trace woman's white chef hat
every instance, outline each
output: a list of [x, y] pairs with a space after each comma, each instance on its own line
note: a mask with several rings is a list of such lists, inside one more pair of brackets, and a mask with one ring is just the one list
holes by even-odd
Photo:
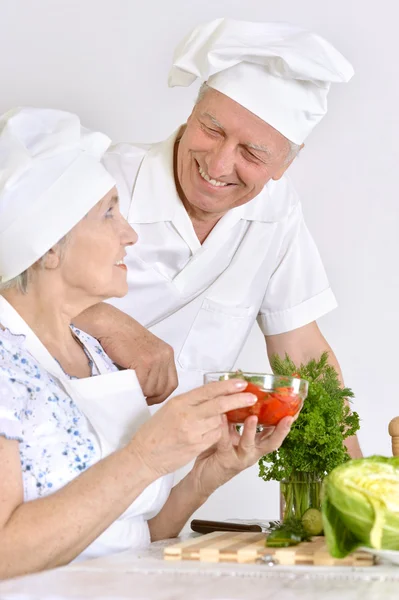
[[201, 25], [193, 30], [176, 48], [172, 67], [169, 76], [169, 86], [188, 86], [198, 78], [207, 81], [208, 85], [231, 98], [272, 126], [295, 144], [301, 144], [327, 111], [327, 96], [331, 82], [346, 82], [350, 80], [354, 72], [350, 63], [329, 43], [318, 35], [286, 23], [265, 23], [240, 21], [222, 18]]
[[111, 190], [116, 183], [99, 161], [112, 141], [105, 135], [82, 128], [77, 115], [58, 110], [30, 108], [16, 108], [0, 116], [0, 282], [6, 282], [30, 267], [75, 226], [96, 203]]

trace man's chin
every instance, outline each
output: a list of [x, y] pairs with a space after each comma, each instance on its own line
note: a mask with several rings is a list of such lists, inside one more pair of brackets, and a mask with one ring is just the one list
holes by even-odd
[[205, 197], [203, 196], [194, 199], [190, 204], [193, 210], [202, 212], [206, 213], [210, 215], [213, 214], [216, 216], [221, 214], [225, 214], [230, 209], [230, 205], [225, 203], [221, 203], [218, 199], [214, 198], [210, 195]]

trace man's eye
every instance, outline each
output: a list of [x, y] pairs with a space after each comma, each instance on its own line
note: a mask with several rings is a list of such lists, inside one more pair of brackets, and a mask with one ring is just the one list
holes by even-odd
[[213, 135], [220, 135], [220, 132], [217, 130], [211, 128], [205, 125], [203, 125], [203, 127], [205, 130], [207, 132]]
[[245, 153], [247, 157], [251, 160], [259, 160], [257, 156], [253, 155], [251, 152], [247, 151]]

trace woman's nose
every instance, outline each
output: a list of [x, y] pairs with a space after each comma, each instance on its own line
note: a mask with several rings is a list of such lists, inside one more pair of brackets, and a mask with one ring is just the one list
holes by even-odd
[[131, 225], [125, 220], [125, 225], [123, 237], [123, 242], [122, 242], [124, 246], [131, 246], [135, 244], [138, 240], [138, 235]]

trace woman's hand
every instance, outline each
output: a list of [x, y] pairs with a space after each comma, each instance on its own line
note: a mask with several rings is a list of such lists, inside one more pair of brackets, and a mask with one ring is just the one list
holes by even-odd
[[207, 497], [223, 484], [242, 471], [256, 463], [261, 457], [279, 448], [288, 434], [295, 417], [286, 417], [280, 421], [276, 427], [271, 427], [257, 434], [257, 416], [247, 417], [242, 434], [237, 433], [235, 424], [228, 423], [227, 418], [224, 414], [221, 435], [218, 442], [198, 456], [192, 471], [192, 479], [198, 487], [198, 495]]
[[247, 382], [236, 379], [211, 383], [184, 394], [172, 398], [153, 415], [136, 433], [129, 446], [147, 468], [158, 477], [174, 471], [188, 463], [210, 447], [218, 443], [225, 434], [225, 413], [234, 409], [254, 405], [258, 398], [250, 393], [241, 392], [247, 387]]

